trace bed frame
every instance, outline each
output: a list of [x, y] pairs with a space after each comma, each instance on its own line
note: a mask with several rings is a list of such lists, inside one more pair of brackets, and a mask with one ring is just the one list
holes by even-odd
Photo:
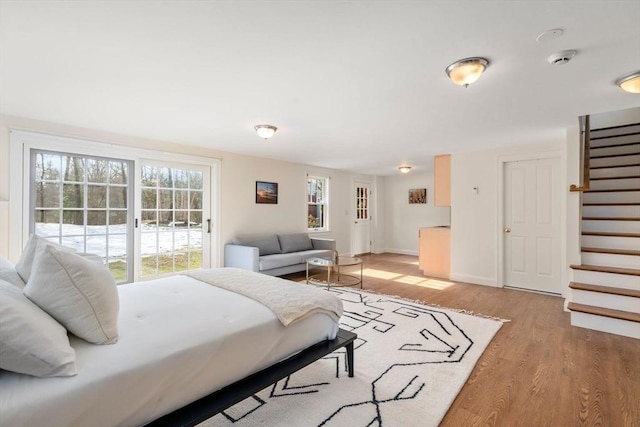
[[346, 347], [348, 374], [349, 378], [354, 376], [354, 340], [358, 337], [355, 333], [340, 329], [335, 339], [324, 341], [310, 347], [287, 359], [255, 373], [153, 421], [146, 425], [155, 427], [162, 426], [194, 426], [208, 419], [252, 395], [340, 348]]

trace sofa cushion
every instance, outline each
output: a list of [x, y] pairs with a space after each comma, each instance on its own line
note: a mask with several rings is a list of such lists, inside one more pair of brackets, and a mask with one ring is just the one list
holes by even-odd
[[277, 236], [279, 240], [282, 253], [288, 253], [314, 249], [310, 238], [307, 233], [292, 233], [290, 234], [282, 234]]
[[326, 257], [333, 258], [335, 254], [333, 250], [307, 250], [309, 251], [304, 251], [298, 252], [298, 256], [299, 254], [302, 262], [306, 262], [307, 259], [317, 257], [323, 258]]
[[280, 243], [276, 234], [253, 234], [249, 235], [240, 235], [233, 239], [233, 244], [254, 247], [258, 247], [260, 256], [281, 253]]
[[286, 254], [274, 254], [265, 256], [261, 256], [259, 260], [259, 267], [260, 271], [263, 271], [283, 267], [299, 264], [303, 262], [300, 253], [290, 253]]

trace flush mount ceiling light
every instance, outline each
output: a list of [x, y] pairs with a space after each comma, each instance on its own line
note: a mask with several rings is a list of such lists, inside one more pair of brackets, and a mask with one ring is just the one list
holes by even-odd
[[258, 135], [266, 140], [273, 136], [275, 133], [277, 129], [277, 127], [270, 125], [264, 124], [260, 124], [262, 125], [256, 125], [254, 128]]
[[411, 166], [405, 165], [406, 166], [402, 166], [398, 167], [399, 171], [404, 174], [406, 174], [410, 172], [412, 168]]
[[623, 90], [630, 93], [640, 93], [640, 70], [632, 73], [625, 75], [616, 80], [616, 84]]
[[446, 73], [452, 81], [454, 83], [465, 87], [479, 79], [489, 63], [487, 59], [479, 57], [468, 58], [462, 59], [450, 65], [446, 69]]

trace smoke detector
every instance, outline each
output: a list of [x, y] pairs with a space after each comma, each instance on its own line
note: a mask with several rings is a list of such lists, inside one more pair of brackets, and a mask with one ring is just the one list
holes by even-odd
[[559, 52], [550, 55], [547, 59], [548, 62], [553, 65], [560, 65], [568, 63], [578, 52], [575, 50], [567, 50]]

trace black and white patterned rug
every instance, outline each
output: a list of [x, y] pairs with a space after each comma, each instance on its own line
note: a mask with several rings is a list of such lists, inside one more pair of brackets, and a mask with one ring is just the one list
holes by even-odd
[[347, 376], [344, 349], [325, 357], [203, 423], [200, 427], [242, 426], [271, 426], [384, 427], [437, 426], [442, 419], [472, 371], [478, 359], [501, 326], [503, 322], [424, 305], [396, 298], [348, 289], [333, 289], [344, 302], [344, 314], [341, 320], [341, 327], [359, 334], [355, 346], [355, 378]]

